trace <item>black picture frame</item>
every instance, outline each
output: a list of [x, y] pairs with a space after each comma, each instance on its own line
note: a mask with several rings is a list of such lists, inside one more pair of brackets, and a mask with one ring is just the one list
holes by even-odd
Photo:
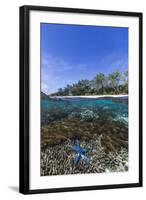
[[[19, 180], [19, 189], [20, 193], [25, 194], [47, 193], [58, 192], [77, 191], [90, 190], [109, 189], [120, 188], [141, 187], [142, 185], [142, 144], [142, 17], [142, 13], [134, 12], [113, 11], [97, 10], [84, 9], [74, 8], [52, 7], [36, 6], [27, 6], [29, 5], [20, 7], [20, 48], [20, 132], [19, 136], [20, 142], [19, 141], [20, 146], [19, 150], [20, 160], [19, 165], [20, 169]], [[139, 182], [137, 183], [121, 184], [107, 185], [87, 186], [62, 188], [46, 189], [39, 189], [31, 190], [29, 187], [29, 176], [30, 178], [29, 169], [29, 129], [30, 125], [29, 118], [29, 110], [30, 106], [29, 99], [29, 58], [29, 44], [30, 40], [29, 35], [29, 22], [30, 14], [29, 16], [31, 10], [35, 10], [39, 11], [50, 12], [54, 11], [59, 12], [75, 13], [94, 14], [111, 15], [118, 16], [122, 16], [139, 17]]]

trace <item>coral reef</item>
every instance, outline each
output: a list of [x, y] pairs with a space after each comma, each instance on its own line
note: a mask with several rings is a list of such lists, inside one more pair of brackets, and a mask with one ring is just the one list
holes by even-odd
[[126, 148], [122, 148], [118, 151], [117, 152], [113, 152], [105, 153], [104, 149], [102, 146], [101, 141], [102, 135], [101, 135], [96, 138], [96, 140], [84, 141], [81, 142], [81, 146], [84, 147], [88, 148], [87, 156], [90, 158], [90, 164], [86, 164], [82, 159], [77, 165], [72, 164], [76, 155], [74, 151], [72, 151], [72, 145], [73, 141], [70, 140], [70, 139], [61, 144], [53, 146], [49, 146], [45, 148], [42, 149], [41, 156], [41, 176], [54, 175], [70, 174], [85, 173], [93, 173], [114, 172], [120, 172], [127, 171], [128, 169], [128, 153]]
[[[43, 100], [41, 110], [41, 176], [52, 175], [87, 173], [117, 172], [128, 171], [128, 107], [126, 103], [113, 102], [114, 101], [102, 99], [98, 100], [90, 99], [78, 99], [64, 100], [65, 99], [57, 100]], [[78, 144], [75, 143], [79, 140]]]
[[47, 125], [42, 126], [41, 131], [41, 141], [42, 147], [49, 146], [53, 146], [61, 143], [69, 139], [75, 139], [77, 138], [84, 141], [88, 141], [91, 139], [95, 140], [98, 136], [102, 134], [102, 144], [105, 149], [106, 152], [111, 151], [115, 151], [120, 148], [123, 147], [128, 148], [128, 128], [124, 126], [123, 127], [123, 123], [98, 120], [90, 122], [84, 121], [80, 121], [76, 119], [72, 120], [63, 120], [59, 121], [51, 122]]

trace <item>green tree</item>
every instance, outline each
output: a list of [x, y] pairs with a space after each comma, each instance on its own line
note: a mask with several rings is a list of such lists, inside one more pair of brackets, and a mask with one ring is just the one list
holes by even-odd
[[124, 71], [123, 80], [123, 89], [124, 91], [122, 92], [127, 93], [128, 93], [128, 69], [125, 73]]
[[119, 86], [122, 76], [121, 72], [117, 70], [118, 71], [116, 71], [111, 74], [109, 74], [108, 78], [110, 87], [111, 87], [116, 94], [120, 93], [119, 92]]
[[75, 95], [73, 96], [86, 95], [95, 95], [100, 94], [98, 95], [105, 94], [111, 94], [128, 93], [128, 71], [124, 72], [123, 74], [119, 71], [117, 70], [107, 76], [106, 76], [102, 73], [97, 74], [94, 79], [90, 80], [84, 79], [86, 80], [79, 80], [78, 82], [71, 85], [68, 84], [64, 89], [60, 88], [59, 87], [58, 92], [51, 94], [51, 95], [55, 96], [53, 95], [60, 96], [58, 95], [67, 96]]
[[104, 93], [105, 87], [104, 88], [105, 84], [106, 78], [104, 74], [103, 73], [99, 73], [99, 75], [98, 73], [94, 79], [95, 84], [95, 88], [97, 92], [101, 91], [102, 95]]

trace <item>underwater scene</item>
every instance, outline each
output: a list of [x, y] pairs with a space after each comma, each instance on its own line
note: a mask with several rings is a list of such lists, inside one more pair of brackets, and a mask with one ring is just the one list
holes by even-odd
[[124, 172], [128, 170], [128, 96], [114, 97], [86, 98], [72, 97], [68, 98], [64, 97], [55, 97], [41, 98], [41, 172], [41, 176], [54, 175], [79, 174], [94, 173]]

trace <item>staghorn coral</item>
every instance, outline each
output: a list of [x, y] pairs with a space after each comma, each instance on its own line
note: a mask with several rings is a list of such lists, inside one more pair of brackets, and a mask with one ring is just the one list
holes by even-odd
[[118, 172], [127, 171], [128, 169], [128, 153], [127, 149], [123, 148], [122, 148], [118, 151], [115, 152], [105, 153], [104, 149], [101, 142], [102, 135], [101, 135], [96, 138], [96, 140], [84, 141], [80, 141], [80, 145], [81, 147], [85, 147], [89, 150], [86, 152], [86, 156], [91, 159], [90, 160], [90, 164], [87, 165], [83, 160], [80, 160], [77, 165], [74, 165], [74, 159], [76, 158], [76, 154], [72, 149], [72, 147], [74, 143], [74, 141], [70, 140], [64, 142], [64, 143], [57, 145], [53, 146], [49, 146], [41, 150], [41, 176], [53, 175], [70, 174], [95, 173], [114, 172]]

